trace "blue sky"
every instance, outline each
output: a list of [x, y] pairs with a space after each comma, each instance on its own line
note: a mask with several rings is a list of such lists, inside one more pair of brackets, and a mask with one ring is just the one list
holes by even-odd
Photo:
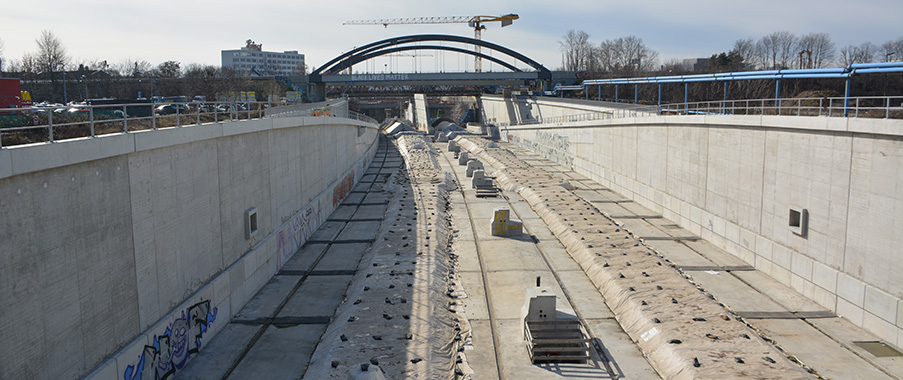
[[[502, 30], [496, 22], [483, 32], [483, 39], [516, 50], [554, 69], [560, 65], [559, 39], [570, 29], [587, 31], [593, 42], [630, 35], [642, 38], [648, 46], [659, 53], [661, 60], [702, 57], [730, 49], [735, 40], [748, 37], [757, 38], [772, 32], [786, 30], [800, 35], [812, 32], [828, 32], [838, 48], [867, 41], [879, 44], [903, 36], [903, 0], [868, 0], [852, 1], [826, 0], [688, 1], [660, 0], [619, 1], [604, 0], [514, 1], [508, 0], [482, 1], [462, 0], [449, 2], [336, 0], [330, 1], [273, 1], [194, 0], [182, 1], [36, 0], [32, 1], [6, 1], [0, 12], [0, 39], [4, 44], [3, 60], [20, 59], [23, 53], [36, 51], [35, 40], [45, 28], [60, 37], [74, 63], [103, 59], [110, 63], [143, 60], [156, 64], [169, 60], [191, 63], [220, 65], [220, 50], [240, 48], [249, 37], [262, 44], [265, 50], [297, 50], [306, 55], [308, 66], [318, 66], [344, 51], [379, 39], [408, 34], [433, 33], [472, 36], [473, 31], [464, 24], [373, 26], [343, 26], [346, 20], [432, 16], [498, 15], [516, 12], [521, 18]], [[446, 71], [471, 60], [449, 53], [435, 53], [432, 57], [398, 58], [388, 63], [400, 66], [413, 61], [429, 71], [438, 66], [434, 58], [444, 58]], [[378, 62], [358, 70], [375, 70], [384, 65]]]

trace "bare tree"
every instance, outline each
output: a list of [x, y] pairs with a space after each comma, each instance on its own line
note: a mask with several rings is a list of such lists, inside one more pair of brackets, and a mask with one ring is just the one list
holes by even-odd
[[152, 75], [153, 65], [147, 61], [143, 60], [135, 60], [131, 58], [127, 58], [117, 63], [110, 65], [110, 69], [117, 74], [124, 77], [132, 77]]
[[750, 38], [736, 40], [735, 42], [732, 51], [736, 53], [742, 60], [743, 63], [748, 66], [749, 65], [755, 66], [756, 47], [756, 43], [754, 39]]
[[874, 44], [870, 42], [865, 42], [858, 46], [851, 45], [841, 49], [841, 63], [845, 66], [847, 66], [858, 63], [862, 63], [873, 62], [875, 56], [878, 51], [878, 47]]
[[60, 71], [65, 71], [68, 60], [66, 50], [63, 46], [61, 40], [51, 32], [47, 30], [43, 30], [40, 37], [36, 41], [38, 46], [38, 50], [35, 56], [39, 70], [50, 74], [53, 81], [53, 73]]
[[796, 36], [790, 32], [784, 31], [778, 31], [762, 37], [760, 41], [761, 55], [767, 59], [766, 68], [780, 69], [789, 67], [792, 58], [795, 54]]
[[903, 36], [895, 40], [891, 40], [886, 42], [881, 46], [881, 50], [884, 55], [884, 59], [887, 61], [903, 61]]
[[828, 66], [835, 60], [836, 54], [835, 44], [832, 41], [830, 36], [826, 33], [810, 33], [800, 38], [798, 45], [799, 50], [809, 52], [811, 55], [812, 68], [822, 68]]
[[562, 63], [564, 70], [571, 71], [581, 71], [587, 69], [587, 65], [592, 48], [589, 43], [589, 35], [583, 31], [570, 30], [562, 37], [564, 41], [559, 41], [562, 52]]
[[176, 61], [165, 61], [157, 66], [156, 71], [159, 76], [163, 78], [177, 78], [181, 76], [180, 62]]

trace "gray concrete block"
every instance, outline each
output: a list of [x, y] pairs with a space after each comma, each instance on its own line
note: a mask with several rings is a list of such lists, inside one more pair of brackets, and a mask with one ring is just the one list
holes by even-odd
[[896, 323], [897, 319], [897, 308], [898, 300], [889, 294], [871, 286], [865, 286], [864, 308], [866, 311], [879, 317], [885, 321], [892, 324]]
[[844, 273], [839, 273], [837, 279], [837, 295], [860, 308], [864, 308], [865, 286], [862, 282]]

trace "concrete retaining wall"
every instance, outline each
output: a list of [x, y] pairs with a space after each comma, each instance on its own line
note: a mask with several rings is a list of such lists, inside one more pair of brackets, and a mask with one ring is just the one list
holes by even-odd
[[[503, 138], [530, 149], [575, 170], [661, 214], [729, 252], [899, 348], [903, 345], [903, 262], [899, 259], [903, 251], [903, 124], [900, 120], [855, 119], [814, 117], [744, 116], [674, 116], [622, 119], [535, 126], [510, 126]], [[789, 225], [790, 208], [808, 209], [808, 232], [805, 237], [795, 234]], [[506, 117], [504, 113], [488, 117]]]
[[[0, 149], [0, 306], [0, 378], [42, 379], [87, 377], [99, 379], [152, 378], [180, 369], [246, 303], [327, 217], [363, 173], [376, 151], [376, 126], [345, 118], [299, 117], [230, 122]], [[245, 212], [254, 207], [258, 214], [258, 231], [248, 239], [245, 233]]]
[[479, 104], [483, 112], [483, 116], [487, 123], [504, 125], [529, 123], [539, 120], [547, 120], [566, 116], [593, 113], [605, 113], [617, 116], [626, 112], [649, 112], [649, 107], [630, 104], [612, 103], [606, 103], [576, 99], [560, 99], [544, 97], [526, 96], [507, 97], [495, 95], [482, 95]]

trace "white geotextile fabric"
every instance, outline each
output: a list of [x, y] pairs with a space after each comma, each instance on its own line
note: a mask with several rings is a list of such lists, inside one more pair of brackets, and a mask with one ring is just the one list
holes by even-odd
[[364, 363], [377, 363], [387, 379], [454, 379], [459, 347], [463, 344], [462, 331], [456, 330], [461, 321], [450, 302], [449, 289], [454, 278], [448, 251], [449, 234], [447, 188], [453, 188], [435, 160], [435, 154], [421, 135], [403, 134], [396, 141], [406, 161], [408, 176], [401, 172], [392, 175], [384, 188], [393, 194], [377, 239], [364, 255], [345, 299], [320, 341], [305, 375], [305, 379], [348, 379], [349, 373]]

